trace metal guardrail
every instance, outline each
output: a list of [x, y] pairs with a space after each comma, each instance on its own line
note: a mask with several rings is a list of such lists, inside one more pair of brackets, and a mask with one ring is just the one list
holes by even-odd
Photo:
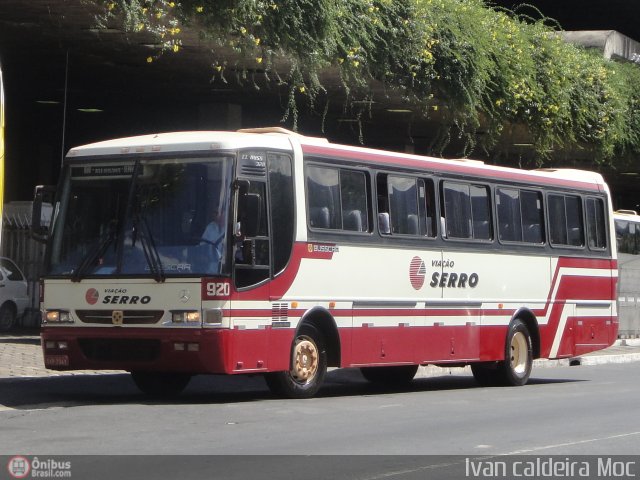
[[43, 272], [44, 251], [45, 245], [31, 238], [29, 229], [31, 220], [30, 215], [19, 213], [3, 215], [2, 244], [0, 248], [0, 255], [11, 258], [23, 272], [27, 280], [30, 303], [23, 317], [17, 321], [19, 325], [27, 327], [36, 327], [40, 324], [39, 301], [39, 280]]

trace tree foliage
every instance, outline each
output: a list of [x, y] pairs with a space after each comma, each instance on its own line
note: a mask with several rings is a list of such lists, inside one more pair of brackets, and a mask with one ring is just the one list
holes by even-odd
[[[241, 73], [256, 69], [289, 87], [289, 101], [283, 116], [296, 128], [298, 103], [305, 98], [314, 105], [325, 88], [320, 80], [322, 71], [337, 69], [347, 98], [358, 103], [371, 98], [371, 82], [383, 82], [387, 89], [399, 92], [423, 117], [437, 113], [452, 132], [465, 139], [464, 155], [480, 148], [491, 152], [506, 125], [523, 124], [530, 130], [537, 155], [543, 160], [555, 149], [587, 149], [600, 162], [613, 163], [621, 158], [640, 154], [640, 70], [637, 66], [604, 60], [601, 55], [564, 42], [551, 21], [539, 15], [534, 19], [491, 7], [480, 0], [93, 0], [104, 7], [103, 23], [118, 22], [132, 32], [149, 31], [161, 39], [165, 51], [179, 52], [184, 25], [201, 32], [222, 47], [232, 48], [242, 61]], [[239, 71], [223, 55], [213, 66], [217, 79], [225, 81], [228, 70]], [[442, 135], [440, 144], [433, 146], [436, 154], [446, 146], [449, 135]], [[480, 127], [486, 134], [476, 135]]]

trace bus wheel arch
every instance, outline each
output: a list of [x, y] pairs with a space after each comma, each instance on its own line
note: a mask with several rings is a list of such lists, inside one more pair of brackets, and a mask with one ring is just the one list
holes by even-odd
[[291, 345], [290, 356], [290, 367], [289, 371], [270, 372], [265, 374], [265, 379], [268, 387], [275, 394], [291, 398], [308, 398], [314, 396], [322, 385], [328, 366], [340, 366], [340, 347], [338, 330], [333, 317], [324, 309], [317, 307], [304, 314], [297, 328]]
[[323, 336], [327, 353], [327, 365], [331, 367], [337, 367], [341, 366], [341, 346], [339, 332], [334, 318], [327, 310], [320, 307], [314, 307], [303, 315], [298, 326], [297, 331], [305, 324], [309, 324], [316, 328], [321, 335]]

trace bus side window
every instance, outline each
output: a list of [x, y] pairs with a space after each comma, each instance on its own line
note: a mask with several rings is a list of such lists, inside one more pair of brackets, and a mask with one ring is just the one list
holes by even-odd
[[584, 237], [583, 222], [581, 198], [577, 196], [557, 194], [551, 194], [548, 196], [549, 210], [549, 223], [551, 244], [558, 246], [572, 246], [579, 247], [584, 246]]
[[541, 192], [523, 190], [521, 192], [520, 202], [522, 217], [523, 241], [529, 243], [540, 244], [544, 243], [544, 220], [542, 196]]
[[522, 241], [521, 216], [519, 197], [519, 190], [513, 189], [507, 189], [501, 188], [497, 189], [496, 202], [498, 221], [498, 232], [500, 241], [513, 241], [518, 242]]
[[588, 197], [586, 201], [587, 233], [589, 247], [593, 249], [602, 249], [606, 248], [606, 234], [604, 210], [604, 204], [601, 199]]
[[486, 240], [491, 240], [493, 237], [491, 217], [491, 207], [488, 187], [483, 185], [474, 185], [450, 182], [443, 182], [443, 193], [446, 233], [447, 238]]
[[421, 227], [421, 234], [431, 238], [435, 237], [437, 233], [436, 220], [437, 218], [435, 208], [435, 190], [433, 180], [429, 179], [424, 180], [420, 179], [418, 182], [418, 187], [419, 207], [420, 211], [419, 215]]
[[364, 172], [341, 169], [340, 174], [341, 203], [342, 225], [343, 230], [359, 232], [369, 232], [368, 198], [367, 187], [367, 177]]
[[378, 174], [376, 177], [377, 205], [378, 225], [379, 234], [386, 235], [391, 234], [391, 228], [389, 208], [388, 188], [387, 181], [387, 174]]
[[471, 212], [469, 196], [469, 186], [450, 182], [443, 182], [443, 194], [444, 200], [443, 204], [445, 215], [446, 238], [471, 239]]
[[339, 171], [333, 168], [327, 168], [315, 166], [309, 166], [307, 169], [307, 197], [309, 212], [309, 224], [311, 228], [326, 229], [340, 229], [340, 194]]
[[340, 230], [354, 232], [370, 232], [368, 189], [367, 173], [361, 171], [315, 166], [307, 166], [307, 184], [308, 220], [310, 228]]
[[433, 181], [408, 176], [377, 174], [377, 183], [378, 222], [380, 234], [386, 234], [405, 235], [435, 237], [436, 232], [435, 195]]
[[500, 241], [509, 241], [539, 244], [543, 244], [543, 230], [542, 195], [538, 192], [507, 188], [498, 188], [496, 192], [496, 203], [498, 219], [498, 233]]

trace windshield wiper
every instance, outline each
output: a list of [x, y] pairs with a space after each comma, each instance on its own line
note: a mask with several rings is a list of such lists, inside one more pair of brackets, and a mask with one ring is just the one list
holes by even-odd
[[146, 219], [138, 216], [137, 217], [133, 227], [134, 231], [139, 233], [142, 249], [147, 263], [154, 278], [158, 282], [164, 282], [166, 278], [162, 266], [162, 262], [150, 228]]

